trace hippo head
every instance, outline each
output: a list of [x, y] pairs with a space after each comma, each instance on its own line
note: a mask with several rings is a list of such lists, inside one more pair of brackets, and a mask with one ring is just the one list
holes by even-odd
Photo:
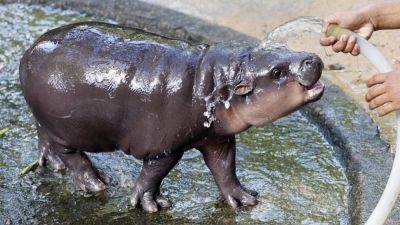
[[230, 101], [230, 108], [223, 113], [217, 113], [217, 118], [225, 117], [230, 119], [224, 123], [225, 128], [239, 132], [251, 126], [265, 125], [274, 121], [295, 111], [305, 104], [318, 100], [322, 96], [324, 89], [324, 85], [318, 81], [320, 79], [323, 67], [323, 63], [317, 55], [303, 52], [293, 52], [282, 48], [269, 50], [263, 49], [254, 50], [249, 53], [242, 56], [240, 70], [235, 77], [234, 85], [232, 86], [233, 94]]

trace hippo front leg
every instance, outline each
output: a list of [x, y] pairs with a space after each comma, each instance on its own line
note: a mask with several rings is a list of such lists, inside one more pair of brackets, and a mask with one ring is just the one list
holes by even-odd
[[162, 181], [167, 175], [174, 166], [178, 163], [182, 156], [184, 152], [179, 152], [177, 153], [172, 153], [163, 157], [155, 159], [147, 160], [148, 159], [143, 160], [143, 166], [140, 174], [134, 185], [133, 190], [131, 197], [131, 202], [132, 206], [136, 207], [140, 204], [145, 211], [150, 212], [158, 212], [158, 206], [163, 208], [167, 208], [171, 206], [171, 202], [166, 198], [160, 195], [160, 186]]
[[257, 204], [256, 196], [259, 194], [255, 191], [244, 188], [240, 183], [236, 175], [235, 154], [236, 152], [235, 139], [234, 135], [223, 140], [214, 141], [216, 143], [208, 144], [200, 149], [203, 155], [206, 164], [210, 170], [213, 175], [219, 189], [222, 195], [227, 202], [232, 208], [236, 208], [240, 205], [247, 206], [253, 206]]

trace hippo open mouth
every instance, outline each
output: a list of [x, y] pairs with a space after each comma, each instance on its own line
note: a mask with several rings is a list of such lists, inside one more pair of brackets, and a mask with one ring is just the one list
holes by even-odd
[[317, 82], [310, 86], [304, 86], [306, 94], [306, 100], [307, 102], [311, 102], [319, 100], [322, 96], [325, 88], [325, 86], [321, 81], [317, 81]]

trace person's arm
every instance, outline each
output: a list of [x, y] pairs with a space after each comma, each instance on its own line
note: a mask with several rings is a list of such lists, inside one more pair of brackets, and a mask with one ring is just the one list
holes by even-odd
[[334, 37], [328, 37], [326, 34], [329, 24], [336, 24], [344, 28], [354, 31], [364, 38], [369, 39], [374, 31], [384, 29], [391, 29], [400, 28], [400, 2], [386, 2], [382, 3], [379, 3], [366, 6], [356, 11], [339, 12], [328, 16], [324, 18], [323, 23], [322, 37], [320, 41], [323, 46], [332, 46], [333, 51], [338, 52], [350, 53], [357, 56], [360, 52], [359, 47], [356, 43], [355, 37], [344, 35], [338, 40]]
[[[377, 30], [388, 29], [393, 29], [400, 28], [400, 2], [386, 2], [367, 6], [357, 11], [341, 12], [325, 17], [323, 24], [322, 36], [320, 41], [323, 46], [332, 46], [332, 49], [336, 52], [350, 53], [357, 56], [360, 52], [359, 46], [356, 43], [356, 39], [352, 36], [342, 35], [338, 41], [335, 37], [328, 37], [326, 34], [329, 24], [336, 24], [340, 26], [351, 30], [366, 38], [370, 38], [373, 32]], [[400, 110], [400, 63], [396, 62], [394, 66], [395, 67], [395, 71], [389, 73], [377, 74], [371, 77], [367, 82], [368, 91], [365, 97], [366, 100], [369, 104], [369, 108], [372, 110], [377, 109], [379, 116], [384, 116], [394, 111]]]
[[396, 29], [400, 28], [400, 2], [386, 2], [384, 3], [383, 3], [372, 5], [365, 7], [364, 12], [365, 10], [368, 14], [371, 21], [374, 25], [374, 29], [377, 30], [392, 29]]

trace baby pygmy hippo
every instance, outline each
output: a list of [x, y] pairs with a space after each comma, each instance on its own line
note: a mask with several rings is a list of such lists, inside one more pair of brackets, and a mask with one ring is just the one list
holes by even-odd
[[255, 205], [257, 192], [245, 188], [238, 180], [235, 170], [235, 135], [253, 126], [265, 125], [298, 109], [302, 106], [320, 98], [325, 87], [318, 81], [324, 64], [317, 55], [301, 52], [293, 52], [283, 49], [263, 49], [256, 47], [230, 47], [220, 44], [216, 45], [194, 44], [161, 36], [137, 29], [96, 22], [86, 22], [64, 26], [45, 33], [25, 52], [20, 64], [20, 80], [24, 96], [37, 122], [39, 161], [41, 166], [46, 165], [56, 170], [68, 169], [81, 189], [92, 192], [103, 191], [111, 178], [95, 169], [85, 152], [108, 152], [121, 150], [144, 162], [142, 170], [134, 185], [131, 201], [133, 206], [141, 206], [145, 211], [154, 212], [171, 205], [168, 199], [160, 195], [160, 184], [169, 172], [179, 161], [185, 151], [194, 148], [200, 151], [217, 184], [222, 195], [230, 206], [235, 208], [241, 205]]

